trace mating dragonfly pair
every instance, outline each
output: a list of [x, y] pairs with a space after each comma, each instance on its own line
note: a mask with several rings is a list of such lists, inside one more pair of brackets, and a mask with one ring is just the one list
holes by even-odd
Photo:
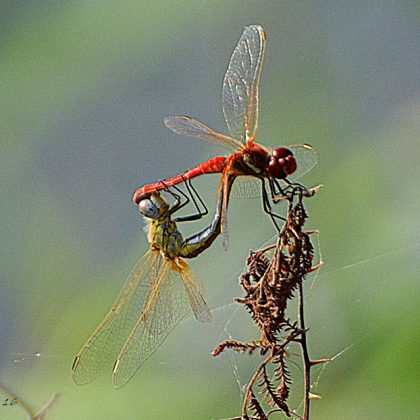
[[[255, 141], [258, 119], [259, 86], [267, 36], [259, 25], [246, 27], [232, 55], [223, 81], [222, 102], [224, 116], [231, 136], [220, 134], [200, 122], [185, 116], [166, 117], [164, 124], [173, 132], [234, 149], [229, 156], [218, 156], [168, 180], [143, 186], [136, 191], [133, 198], [143, 216], [150, 222], [148, 237], [150, 249], [133, 269], [111, 309], [77, 355], [72, 368], [74, 381], [78, 384], [84, 384], [94, 379], [106, 369], [113, 370], [113, 383], [115, 387], [120, 387], [129, 381], [148, 357], [156, 350], [170, 332], [191, 309], [197, 320], [207, 322], [211, 320], [211, 315], [204, 298], [200, 282], [182, 258], [194, 258], [209, 247], [220, 233], [227, 233], [227, 212], [233, 185], [237, 178], [251, 178], [261, 183], [261, 192], [264, 211], [268, 213], [277, 227], [276, 219], [283, 218], [272, 211], [271, 202], [304, 187], [294, 183], [317, 164], [317, 155], [313, 148], [308, 144], [281, 147], [271, 150]], [[191, 183], [191, 178], [210, 173], [221, 173], [216, 212], [211, 225], [185, 240], [178, 230], [176, 223], [198, 219], [207, 213], [207, 209]], [[174, 213], [187, 204], [191, 198], [199, 212], [195, 215], [173, 218]], [[176, 186], [181, 183], [185, 184], [189, 197]], [[172, 205], [163, 195], [168, 193], [172, 198]], [[256, 196], [251, 189], [244, 196]], [[269, 194], [266, 187], [268, 182]]]

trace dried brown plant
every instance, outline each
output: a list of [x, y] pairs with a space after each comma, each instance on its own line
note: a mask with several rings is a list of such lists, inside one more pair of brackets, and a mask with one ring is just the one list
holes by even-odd
[[[279, 235], [277, 243], [257, 252], [251, 251], [247, 261], [247, 268], [240, 278], [240, 283], [246, 293], [245, 297], [234, 299], [239, 303], [245, 306], [255, 323], [261, 331], [261, 337], [251, 342], [242, 342], [234, 340], [223, 341], [212, 353], [217, 356], [227, 349], [251, 354], [257, 351], [264, 358], [247, 385], [241, 416], [234, 419], [268, 419], [272, 413], [280, 411], [289, 417], [293, 416], [307, 420], [309, 416], [310, 399], [315, 397], [310, 391], [310, 368], [316, 364], [327, 363], [328, 359], [310, 361], [307, 345], [307, 332], [304, 321], [302, 282], [308, 274], [318, 269], [321, 264], [313, 265], [314, 250], [309, 236], [318, 231], [305, 231], [303, 227], [308, 216], [303, 205], [303, 199], [314, 195], [319, 187], [309, 190], [300, 188], [282, 199], [288, 200], [288, 208], [287, 219]], [[291, 342], [297, 342], [301, 345], [305, 380], [304, 417], [290, 410], [287, 401], [290, 393], [291, 377], [286, 362], [288, 354], [287, 349]], [[294, 296], [297, 290], [299, 305], [297, 320], [293, 322], [286, 315], [287, 304]]]

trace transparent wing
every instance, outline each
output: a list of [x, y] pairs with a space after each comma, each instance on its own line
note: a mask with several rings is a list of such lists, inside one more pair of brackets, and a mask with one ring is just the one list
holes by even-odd
[[179, 272], [171, 270], [171, 262], [165, 261], [162, 270], [151, 280], [153, 287], [140, 317], [128, 338], [118, 358], [114, 368], [113, 381], [114, 386], [118, 388], [127, 383], [145, 361], [149, 357], [156, 351], [170, 332], [188, 313], [192, 307], [197, 318], [202, 321], [210, 321], [210, 314], [199, 287], [194, 283], [194, 279], [186, 263], [184, 269]]
[[184, 268], [180, 273], [181, 277], [182, 277], [184, 286], [189, 298], [190, 305], [196, 319], [202, 322], [210, 322], [212, 318], [210, 311], [204, 298], [203, 288], [200, 281], [196, 275], [187, 264]]
[[231, 149], [242, 148], [242, 143], [228, 136], [220, 134], [198, 121], [188, 116], [169, 116], [164, 118], [164, 122], [165, 126], [175, 133], [181, 135], [183, 135], [206, 141]]
[[161, 271], [162, 257], [157, 253], [148, 251], [140, 260], [132, 270], [111, 309], [84, 345], [76, 357], [71, 370], [75, 384], [84, 384], [96, 378], [107, 369], [111, 370], [127, 338], [135, 325], [150, 292], [149, 279], [154, 277], [156, 273]]
[[293, 183], [301, 178], [310, 171], [317, 165], [318, 161], [318, 155], [315, 149], [311, 145], [307, 144], [300, 145], [290, 145], [286, 146], [291, 150], [295, 157], [297, 162], [297, 168], [295, 172], [286, 178]]
[[232, 197], [240, 199], [257, 198], [261, 197], [261, 182], [258, 178], [250, 176], [239, 176], [235, 181], [232, 188]]
[[266, 41], [266, 37], [262, 28], [256, 24], [245, 28], [243, 33], [232, 55], [223, 81], [222, 98], [222, 105], [226, 123], [233, 138], [239, 139], [244, 143], [250, 140], [254, 141], [258, 120], [258, 97], [259, 85]]

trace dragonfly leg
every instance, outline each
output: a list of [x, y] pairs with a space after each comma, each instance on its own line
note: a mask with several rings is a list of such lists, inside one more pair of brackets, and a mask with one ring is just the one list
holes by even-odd
[[284, 192], [286, 196], [291, 196], [293, 199], [297, 192], [298, 193], [304, 196], [309, 196], [313, 195], [305, 186], [299, 183], [292, 183], [286, 179], [282, 180], [287, 184], [287, 186], [284, 190]]
[[286, 194], [285, 190], [281, 187], [280, 183], [274, 178], [269, 178], [270, 191], [273, 202], [275, 202], [275, 199], [279, 196], [284, 197]]
[[[208, 214], [208, 210], [204, 202], [196, 190], [193, 186], [190, 179], [185, 180], [185, 185], [189, 195], [188, 198], [180, 189], [175, 186], [172, 187], [185, 196], [188, 200], [188, 202], [192, 200], [197, 211], [197, 213], [185, 216], [181, 216], [173, 219], [176, 222], [182, 222], [198, 220]], [[201, 210], [199, 203], [203, 208]], [[172, 213], [175, 211], [171, 211], [171, 215]], [[177, 211], [180, 207], [176, 209]]]
[[[170, 215], [182, 208], [188, 204], [190, 200], [188, 196], [180, 189], [174, 186], [170, 187], [166, 185], [164, 180], [163, 180], [159, 182], [164, 186], [163, 190], [173, 197], [172, 198], [176, 201], [171, 205], [170, 211]], [[177, 190], [178, 194], [173, 191], [173, 190]], [[183, 197], [185, 201], [181, 201]]]
[[312, 188], [308, 190], [305, 186], [299, 183], [292, 183], [286, 179], [282, 179], [287, 185], [284, 189], [282, 187], [277, 179], [271, 178], [269, 179], [271, 195], [272, 202], [277, 203], [284, 200], [293, 201], [297, 195], [307, 197], [312, 197], [315, 193], [322, 185]]
[[[200, 218], [207, 215], [208, 211], [207, 207], [205, 203], [193, 185], [191, 179], [187, 179], [185, 183], [188, 192], [194, 204], [197, 211], [200, 216], [199, 218]], [[199, 204], [202, 206], [203, 210], [200, 209]]]
[[[264, 179], [261, 179], [262, 185], [262, 190], [263, 208], [265, 212], [269, 215], [272, 221], [278, 232], [282, 231], [281, 230], [277, 223], [277, 219], [284, 221], [286, 221], [287, 220], [283, 217], [273, 212], [271, 208], [270, 202], [266, 188]], [[270, 188], [271, 194], [273, 197], [273, 191], [271, 183], [270, 182]]]

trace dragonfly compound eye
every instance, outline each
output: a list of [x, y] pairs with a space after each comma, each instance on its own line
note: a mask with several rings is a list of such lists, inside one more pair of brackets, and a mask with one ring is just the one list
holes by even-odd
[[155, 219], [158, 217], [159, 211], [158, 209], [152, 201], [148, 198], [141, 200], [138, 205], [139, 210], [142, 215], [148, 218]]
[[274, 178], [283, 179], [295, 172], [297, 168], [296, 160], [292, 152], [288, 149], [284, 147], [279, 147], [272, 152], [268, 166], [268, 171], [270, 175]]

